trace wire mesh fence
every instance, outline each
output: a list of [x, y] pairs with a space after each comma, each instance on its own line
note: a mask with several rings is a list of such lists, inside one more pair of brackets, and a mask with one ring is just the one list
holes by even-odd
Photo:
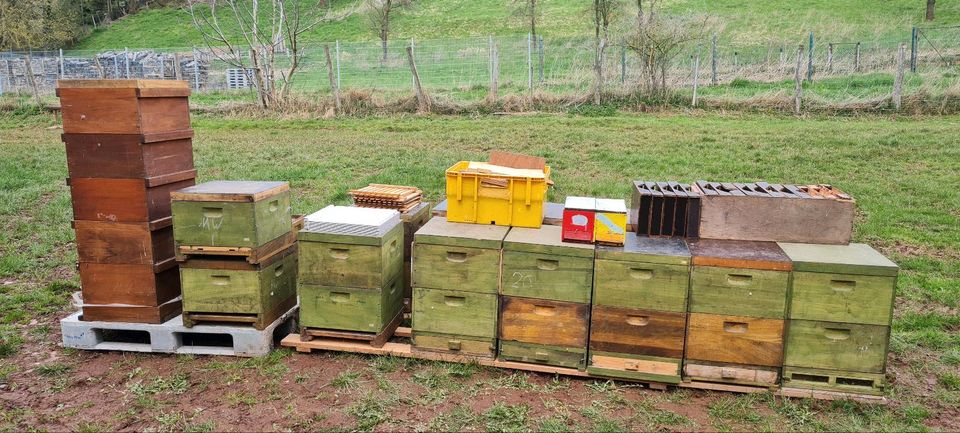
[[[296, 92], [330, 92], [329, 72], [341, 90], [360, 89], [398, 94], [412, 92], [413, 79], [406, 49], [411, 48], [423, 87], [433, 95], [444, 95], [458, 101], [483, 98], [495, 81], [503, 93], [537, 91], [563, 94], [589, 91], [596, 81], [596, 44], [592, 37], [545, 38], [524, 35], [432, 40], [403, 40], [317, 43], [306, 46], [291, 85]], [[800, 56], [801, 75], [823, 85], [810, 90], [827, 98], [843, 100], [870, 99], [890, 93], [900, 44], [909, 45], [910, 70], [917, 73], [907, 81], [907, 86], [935, 85], [956, 88], [960, 69], [960, 26], [917, 30], [908, 40], [826, 41], [799, 38], [795, 43], [734, 45], [707, 38], [685, 46], [670, 65], [665, 78], [669, 89], [690, 89], [696, 78], [705, 96], [750, 97], [791, 88]], [[231, 91], [250, 92], [255, 84], [249, 73], [221, 59], [222, 51], [208, 48], [173, 48], [12, 52], [0, 53], [0, 93], [52, 95], [58, 79], [109, 78], [181, 79], [188, 81], [197, 93]], [[628, 48], [613, 44], [605, 50], [601, 69], [605, 88], [631, 90], [642, 84], [640, 57]], [[285, 73], [293, 60], [288, 53], [279, 53], [274, 68]], [[331, 50], [331, 68], [328, 72], [324, 44]], [[699, 66], [694, 77], [694, 65], [699, 56]]]

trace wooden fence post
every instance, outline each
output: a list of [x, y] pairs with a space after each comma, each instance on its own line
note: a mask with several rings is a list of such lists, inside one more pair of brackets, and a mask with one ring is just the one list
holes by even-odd
[[711, 85], [718, 85], [718, 64], [717, 39], [717, 35], [715, 32], [712, 37], [711, 56]]
[[699, 68], [701, 52], [699, 44], [697, 48], [697, 53], [695, 58], [693, 70], [693, 87], [692, 106], [696, 107], [698, 103], [698, 94]]
[[855, 72], [860, 72], [861, 62], [861, 42], [857, 42], [855, 48]]
[[420, 79], [414, 58], [412, 45], [406, 48], [410, 68], [413, 76], [414, 88], [418, 104], [418, 111], [424, 112], [429, 110], [429, 104], [423, 91]]
[[339, 88], [339, 83], [336, 82], [329, 46], [325, 44], [324, 49], [328, 74], [328, 78], [334, 98], [335, 106], [335, 114], [337, 115], [341, 114], [341, 102]]
[[833, 42], [828, 44], [827, 63], [827, 69], [828, 73], [832, 73], [833, 71], [833, 60], [834, 46]]
[[902, 91], [904, 76], [905, 50], [905, 44], [901, 43], [898, 50], [897, 67], [896, 75], [895, 77], [892, 98], [895, 110], [900, 111], [902, 103]]
[[[178, 80], [182, 80], [182, 73], [179, 53], [174, 53], [174, 71], [175, 79]], [[246, 71], [243, 72], [246, 74]]]
[[499, 47], [491, 42], [491, 59], [490, 92], [489, 97], [492, 102], [496, 102], [498, 98], [499, 76]]
[[801, 43], [798, 47], [796, 58], [795, 81], [795, 99], [794, 110], [796, 115], [801, 115], [803, 89], [802, 84], [803, 84], [802, 75], [803, 47]]

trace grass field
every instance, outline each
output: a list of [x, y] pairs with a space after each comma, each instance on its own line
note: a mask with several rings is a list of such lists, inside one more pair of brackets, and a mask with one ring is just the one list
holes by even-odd
[[[836, 42], [862, 40], [908, 39], [911, 25], [923, 24], [924, 3], [914, 0], [849, 0], [845, 1], [811, 0], [755, 2], [751, 0], [663, 0], [665, 13], [708, 15], [722, 23], [721, 34], [724, 40], [740, 44], [795, 42], [812, 31], [821, 37]], [[513, 12], [516, 8], [507, 0], [414, 0], [412, 6], [399, 11], [393, 22], [393, 37], [399, 39], [428, 39], [475, 36], [524, 34], [528, 31]], [[192, 29], [192, 23], [188, 11], [174, 9], [152, 9], [130, 16], [95, 32], [75, 47], [82, 49], [185, 47], [204, 44], [199, 34]], [[541, 32], [547, 37], [589, 35], [592, 30], [585, 2], [574, 0], [542, 1]], [[377, 39], [360, 14], [354, 14], [344, 19], [318, 26], [307, 34], [306, 41], [352, 41]], [[937, 6], [937, 23], [952, 23], [960, 19], [960, 4], [941, 1]], [[357, 4], [357, 0], [333, 0], [334, 11], [343, 11]], [[302, 0], [304, 5], [314, 5], [316, 0]], [[626, 14], [635, 13], [628, 6]]]
[[201, 181], [220, 179], [284, 180], [292, 183], [295, 213], [310, 212], [330, 203], [348, 203], [347, 189], [373, 182], [418, 185], [435, 201], [443, 189], [442, 171], [457, 160], [484, 158], [489, 150], [504, 149], [546, 156], [553, 168], [555, 185], [548, 198], [557, 201], [570, 194], [626, 197], [630, 179], [653, 179], [832, 183], [858, 199], [855, 240], [870, 243], [901, 265], [888, 369], [890, 406], [874, 407], [848, 402], [819, 402], [697, 391], [652, 392], [622, 383], [579, 380], [458, 365], [340, 354], [298, 355], [285, 350], [258, 359], [94, 353], [60, 349], [58, 319], [72, 311], [67, 299], [78, 288], [64, 150], [50, 118], [25, 110], [0, 116], [0, 339], [0, 430], [143, 430], [286, 429], [566, 431], [575, 430], [757, 431], [778, 430], [960, 430], [960, 153], [955, 141], [960, 117], [890, 119], [874, 117], [843, 119], [742, 115], [616, 114], [605, 118], [556, 115], [481, 117], [388, 117], [314, 121], [227, 119], [195, 115], [195, 155]]

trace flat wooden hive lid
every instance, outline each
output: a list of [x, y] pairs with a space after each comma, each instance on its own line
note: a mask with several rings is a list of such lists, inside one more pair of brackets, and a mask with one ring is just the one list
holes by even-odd
[[701, 239], [688, 244], [694, 265], [752, 269], [788, 271], [792, 269], [791, 260], [775, 242], [728, 240]]
[[636, 262], [686, 265], [690, 265], [691, 255], [685, 240], [672, 238], [655, 238], [640, 236], [632, 232], [628, 232], [625, 237], [624, 245], [622, 247], [616, 246], [598, 246], [596, 254], [598, 259], [606, 259]]
[[290, 190], [287, 182], [262, 181], [211, 181], [172, 192], [171, 199], [175, 201], [206, 201], [229, 202], [256, 202]]
[[831, 245], [788, 243], [778, 243], [780, 247], [793, 262], [793, 270], [802, 271], [832, 273], [843, 273], [861, 275], [890, 276], [896, 276], [899, 269], [897, 265], [868, 245], [860, 243], [852, 243], [848, 245]]
[[509, 227], [504, 226], [456, 223], [448, 222], [445, 218], [439, 217], [431, 219], [415, 233], [414, 239], [415, 243], [427, 244], [457, 246], [493, 249], [500, 249], [504, 238], [507, 234]]
[[562, 242], [562, 226], [555, 226], [545, 225], [538, 229], [513, 227], [506, 236], [503, 246], [504, 250], [552, 254], [576, 257], [594, 257], [594, 244]]
[[566, 198], [564, 206], [565, 209], [585, 210], [596, 210], [597, 206], [597, 199], [590, 197], [580, 197], [572, 196]]
[[188, 81], [176, 80], [159, 80], [137, 79], [106, 79], [102, 80], [96, 79], [87, 80], [79, 79], [74, 80], [57, 80], [57, 88], [63, 89], [68, 88], [123, 88], [146, 89], [189, 89]]
[[621, 199], [596, 199], [596, 208], [598, 212], [626, 213], [627, 211], [625, 200]]

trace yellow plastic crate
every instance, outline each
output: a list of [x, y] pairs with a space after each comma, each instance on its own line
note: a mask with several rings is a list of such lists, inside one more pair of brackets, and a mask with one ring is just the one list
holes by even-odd
[[495, 166], [486, 163], [462, 161], [447, 169], [446, 174], [447, 221], [456, 222], [535, 228], [539, 228], [542, 224], [544, 213], [544, 205], [549, 179], [550, 169], [547, 165], [543, 171], [527, 169], [517, 169]]

